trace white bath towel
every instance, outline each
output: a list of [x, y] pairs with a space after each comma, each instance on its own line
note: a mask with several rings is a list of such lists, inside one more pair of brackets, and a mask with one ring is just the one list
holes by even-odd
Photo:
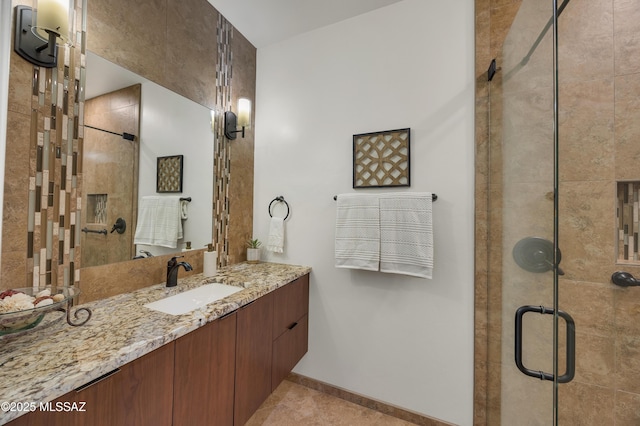
[[378, 271], [379, 267], [380, 247], [379, 207], [378, 197], [374, 195], [362, 195], [342, 194], [337, 197], [336, 225], [335, 236], [335, 267], [342, 268], [360, 269]]
[[284, 219], [280, 217], [272, 217], [270, 222], [270, 226], [267, 244], [267, 250], [272, 252], [279, 253], [283, 253], [284, 249]]
[[141, 201], [139, 208], [138, 220], [134, 237], [134, 243], [160, 246], [164, 247], [173, 248], [177, 248], [177, 240], [182, 238], [183, 234], [181, 216], [181, 204], [178, 196], [169, 196], [165, 197], [153, 196], [144, 196]]
[[432, 279], [433, 266], [433, 236], [432, 213], [432, 193], [394, 193], [380, 196], [380, 271], [385, 272], [402, 274]]

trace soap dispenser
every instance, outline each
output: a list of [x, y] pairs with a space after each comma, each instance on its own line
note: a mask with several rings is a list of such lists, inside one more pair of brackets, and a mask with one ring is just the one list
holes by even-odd
[[207, 249], [204, 253], [203, 266], [203, 277], [210, 277], [216, 275], [217, 271], [217, 252], [213, 250], [213, 245], [214, 244], [210, 243], [206, 245]]

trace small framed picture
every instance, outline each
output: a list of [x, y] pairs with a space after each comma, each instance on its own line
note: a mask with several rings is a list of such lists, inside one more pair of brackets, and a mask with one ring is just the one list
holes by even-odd
[[353, 188], [376, 187], [395, 187], [410, 186], [410, 128], [353, 135]]
[[156, 191], [159, 193], [182, 193], [183, 163], [183, 155], [175, 155], [173, 156], [157, 157], [157, 187]]

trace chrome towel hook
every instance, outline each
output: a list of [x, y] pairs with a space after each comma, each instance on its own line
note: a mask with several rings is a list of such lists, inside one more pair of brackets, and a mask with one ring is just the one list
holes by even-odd
[[288, 204], [285, 200], [283, 196], [278, 196], [272, 200], [269, 205], [268, 210], [270, 217], [274, 217], [273, 216], [271, 212], [271, 208], [274, 202], [281, 202], [285, 204], [287, 208], [287, 213], [283, 220], [285, 220], [288, 218], [290, 211], [289, 205]]

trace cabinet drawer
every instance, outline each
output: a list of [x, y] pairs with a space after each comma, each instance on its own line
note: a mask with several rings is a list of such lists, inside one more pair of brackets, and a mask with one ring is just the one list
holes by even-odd
[[278, 289], [274, 293], [274, 305], [275, 307], [273, 325], [273, 335], [274, 339], [284, 333], [293, 324], [308, 313], [309, 299], [309, 275], [307, 274], [284, 286]]
[[274, 341], [273, 345], [272, 384], [272, 392], [282, 382], [308, 350], [308, 315], [305, 315], [296, 322]]

